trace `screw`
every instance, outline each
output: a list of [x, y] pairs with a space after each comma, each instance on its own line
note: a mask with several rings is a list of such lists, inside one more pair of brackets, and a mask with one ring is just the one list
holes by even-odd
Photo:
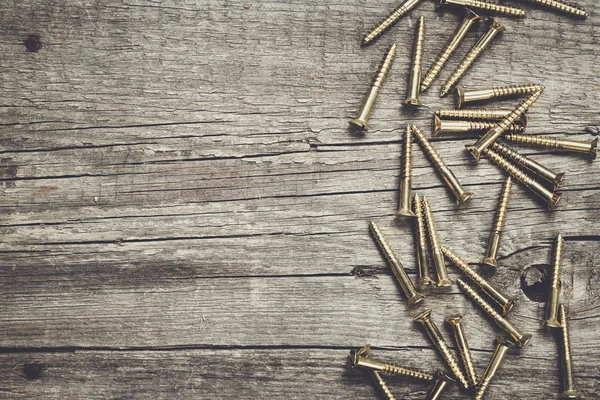
[[536, 147], [541, 147], [552, 148], [580, 153], [589, 154], [595, 160], [597, 153], [598, 137], [591, 142], [587, 142], [568, 139], [561, 139], [536, 135], [525, 135], [511, 134], [506, 136], [506, 140], [517, 143], [535, 146]]
[[426, 225], [423, 213], [422, 202], [419, 195], [415, 193], [414, 200], [414, 206], [417, 222], [417, 251], [418, 273], [417, 283], [419, 286], [430, 285], [435, 285], [435, 280], [432, 279], [428, 255], [427, 237], [426, 230]]
[[503, 314], [507, 314], [513, 307], [515, 305], [516, 299], [503, 294], [499, 289], [472, 269], [465, 260], [462, 259], [454, 253], [448, 248], [442, 248], [443, 254], [451, 260], [460, 270], [489, 296], [495, 302], [502, 307]]
[[474, 289], [461, 279], [457, 279], [458, 286], [481, 308], [490, 316], [497, 325], [511, 336], [519, 347], [525, 346], [531, 338], [531, 334], [524, 334], [510, 322], [493, 309], [493, 307], [486, 302]]
[[407, 98], [401, 103], [404, 105], [420, 106], [423, 104], [418, 100], [421, 81], [424, 34], [424, 17], [420, 16], [416, 29], [416, 36], [414, 44], [413, 53], [412, 64], [410, 72]]
[[443, 86], [440, 97], [446, 96], [460, 80], [478, 57], [489, 45], [497, 34], [504, 31], [505, 27], [493, 19], [491, 19], [491, 23], [489, 29], [481, 36]]
[[422, 203], [424, 214], [424, 219], [428, 228], [432, 256], [438, 279], [437, 280], [437, 286], [442, 287], [451, 286], [454, 282], [450, 279], [448, 275], [444, 257], [442, 252], [431, 209], [430, 204], [427, 198], [423, 197]]
[[532, 172], [537, 176], [540, 177], [549, 182], [553, 185], [553, 190], [556, 190], [563, 179], [565, 174], [563, 173], [557, 173], [553, 171], [533, 160], [519, 153], [506, 145], [496, 142], [491, 145], [490, 148], [507, 159]]
[[527, 84], [525, 85], [515, 85], [496, 87], [486, 89], [466, 90], [459, 85], [456, 88], [456, 94], [455, 99], [457, 108], [461, 108], [464, 104], [478, 101], [508, 97], [528, 94], [532, 94], [538, 91], [542, 91], [545, 87], [543, 85], [535, 84]]
[[590, 15], [583, 9], [560, 1], [554, 0], [528, 0], [534, 3], [550, 7], [561, 12], [575, 16], [584, 18]]
[[405, 15], [417, 5], [422, 0], [406, 0], [406, 1], [393, 10], [391, 14], [383, 20], [377, 24], [375, 28], [365, 35], [362, 41], [361, 45], [364, 46], [369, 44], [379, 37], [388, 29], [400, 20], [401, 17]]
[[415, 217], [415, 213], [411, 210], [412, 192], [412, 136], [410, 124], [407, 124], [406, 131], [404, 138], [404, 156], [401, 171], [399, 191], [399, 208], [395, 215], [398, 216], [404, 216]]
[[450, 5], [468, 7], [494, 13], [517, 17], [525, 17], [525, 11], [521, 9], [514, 7], [503, 6], [495, 3], [488, 2], [477, 0], [438, 0], [437, 6]]
[[495, 164], [499, 166], [507, 172], [514, 178], [525, 186], [541, 198], [545, 200], [550, 210], [557, 204], [561, 197], [561, 193], [555, 193], [548, 190], [541, 184], [532, 178], [522, 170], [511, 163], [506, 159], [488, 147], [483, 153]]
[[456, 177], [446, 165], [437, 151], [436, 151], [420, 129], [414, 125], [411, 125], [412, 131], [420, 144], [422, 149], [430, 160], [442, 179], [454, 194], [457, 200], [457, 205], [461, 205], [472, 196], [472, 193], [466, 192]]
[[484, 395], [488, 388], [494, 376], [500, 367], [506, 355], [511, 348], [514, 347], [514, 344], [502, 337], [498, 336], [497, 339], [497, 346], [483, 375], [482, 376], [481, 381], [475, 396], [473, 400], [482, 400]]
[[[436, 110], [434, 114], [443, 119], [464, 119], [487, 120], [498, 121], [503, 119], [512, 112], [512, 110], [496, 109], [463, 109], [459, 110], [449, 109], [444, 109], [440, 110]], [[520, 121], [523, 126], [527, 126], [527, 117], [525, 113]]]
[[439, 352], [457, 379], [464, 388], [468, 389], [469, 385], [460, 368], [456, 359], [452, 353], [441, 333], [431, 318], [432, 309], [427, 309], [415, 317], [414, 321], [422, 324], [428, 336]]
[[381, 231], [378, 225], [373, 221], [369, 221], [369, 227], [376, 242], [390, 265], [392, 271], [395, 276], [408, 300], [408, 304], [411, 305], [418, 303], [425, 297], [416, 290], [412, 282]]
[[497, 268], [497, 257], [499, 249], [503, 228], [504, 228], [512, 184], [512, 179], [509, 175], [504, 182], [500, 197], [500, 201], [496, 212], [492, 230], [488, 242], [485, 255], [481, 262], [486, 265]]
[[428, 71], [422, 81], [420, 90], [425, 91], [429, 88], [440, 72], [450, 57], [458, 47], [471, 27], [477, 22], [481, 20], [481, 17], [471, 10], [465, 7], [465, 17], [452, 36], [444, 48]]
[[508, 130], [515, 122], [520, 119], [540, 96], [542, 92], [538, 91], [531, 95], [520, 103], [512, 112], [501, 121], [489, 130], [473, 145], [465, 146], [471, 153], [476, 160], [479, 161], [482, 152], [486, 149]]
[[350, 124], [366, 131], [368, 121], [373, 107], [375, 103], [386, 76], [392, 65], [392, 63], [396, 53], [396, 45], [394, 42], [388, 50], [379, 69], [375, 79], [366, 98], [365, 98], [356, 118], [349, 121]]
[[391, 392], [388, 387], [386, 383], [378, 372], [373, 370], [367, 370], [367, 371], [371, 378], [374, 384], [384, 397], [387, 400], [396, 400], [396, 399]]
[[373, 370], [383, 374], [392, 375], [399, 375], [408, 377], [419, 380], [432, 381], [434, 380], [434, 376], [426, 372], [411, 369], [371, 358], [370, 353], [370, 346], [368, 344], [357, 350], [353, 348], [348, 358], [348, 366], [353, 369], [358, 367], [359, 368]]
[[576, 392], [573, 376], [573, 368], [571, 354], [570, 340], [568, 328], [568, 322], [564, 305], [559, 305], [559, 320], [562, 326], [562, 337], [563, 341], [562, 346], [562, 365], [563, 391], [559, 397], [563, 399], [575, 399], [579, 398], [577, 391]]
[[[452, 120], [442, 119], [438, 116], [434, 114], [434, 129], [433, 136], [436, 136], [441, 133], [479, 133], [487, 131], [495, 127], [497, 123], [493, 121], [469, 120]], [[519, 133], [524, 131], [525, 127], [519, 123], [515, 123], [508, 127], [507, 131]]]
[[456, 382], [451, 378], [447, 375], [441, 371], [436, 372], [436, 379], [434, 385], [430, 391], [429, 391], [425, 400], [438, 400], [447, 386], [448, 385]]
[[453, 315], [445, 318], [445, 322], [451, 325], [457, 346], [463, 362], [463, 366], [466, 373], [466, 376], [472, 388], [476, 387], [478, 383], [470, 349], [468, 345], [464, 331], [464, 328], [462, 323], [463, 315]]
[[554, 247], [553, 264], [553, 271], [546, 308], [546, 315], [544, 323], [544, 326], [556, 328], [561, 328], [562, 326], [558, 320], [559, 302], [561, 287], [561, 274], [562, 260], [564, 245], [564, 241], [562, 234], [558, 234]]

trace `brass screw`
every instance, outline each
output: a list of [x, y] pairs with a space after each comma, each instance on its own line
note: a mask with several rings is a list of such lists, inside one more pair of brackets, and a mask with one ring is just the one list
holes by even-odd
[[556, 328], [561, 328], [562, 326], [558, 320], [559, 299], [561, 288], [561, 278], [562, 260], [564, 245], [564, 241], [562, 234], [558, 234], [554, 247], [553, 264], [553, 270], [546, 308], [546, 317], [544, 322], [544, 326]]
[[514, 178], [525, 186], [538, 196], [547, 202], [548, 207], [551, 211], [560, 199], [562, 193], [555, 193], [550, 191], [537, 181], [532, 178], [522, 170], [511, 163], [503, 157], [489, 148], [484, 151], [485, 155], [495, 164], [499, 166], [507, 172]]
[[456, 378], [465, 389], [468, 389], [469, 385], [464, 375], [461, 370], [457, 361], [439, 330], [431, 318], [432, 309], [427, 309], [415, 317], [414, 321], [422, 324], [428, 336], [439, 352], [449, 367]]
[[396, 400], [396, 399], [388, 388], [387, 384], [378, 372], [373, 370], [367, 370], [367, 371], [371, 378], [374, 384], [386, 400]]
[[[450, 109], [444, 109], [440, 110], [436, 110], [434, 114], [443, 119], [464, 119], [485, 120], [498, 121], [503, 119], [512, 112], [512, 110], [496, 109], [462, 109], [458, 110]], [[527, 117], [525, 113], [519, 122], [524, 126], [527, 126]]]
[[364, 130], [367, 130], [367, 123], [385, 78], [392, 65], [392, 63], [396, 53], [396, 44], [394, 43], [390, 47], [385, 56], [374, 81], [367, 96], [366, 97], [358, 113], [356, 118], [349, 121], [350, 124]]
[[575, 399], [579, 398], [574, 382], [573, 375], [573, 367], [572, 363], [570, 341], [568, 323], [565, 307], [561, 304], [559, 308], [559, 320], [562, 326], [562, 337], [563, 341], [562, 346], [562, 367], [563, 391], [559, 397], [563, 399]]
[[490, 148], [507, 159], [530, 171], [536, 175], [551, 183], [553, 187], [553, 190], [556, 190], [564, 177], [565, 173], [557, 173], [551, 170], [537, 162], [519, 153], [506, 145], [496, 142], [492, 144]]
[[437, 287], [443, 287], [450, 286], [455, 283], [450, 279], [448, 275], [444, 257], [440, 245], [438, 235], [436, 229], [430, 204], [427, 198], [423, 197], [422, 203], [425, 220], [428, 230], [432, 255], [438, 279], [437, 280]]
[[473, 362], [470, 349], [464, 332], [464, 328], [462, 323], [463, 315], [453, 315], [445, 318], [445, 322], [449, 324], [452, 328], [457, 346], [463, 362], [463, 366], [466, 373], [466, 376], [472, 388], [476, 387], [478, 383], [476, 373]]
[[379, 37], [388, 29], [400, 20], [401, 17], [405, 15], [417, 5], [422, 0], [407, 0], [404, 2], [395, 9], [385, 19], [380, 22], [366, 35], [364, 37], [361, 44], [364, 46], [369, 44]]
[[503, 314], [507, 314], [513, 307], [515, 305], [516, 299], [508, 296], [503, 293], [491, 283], [476, 272], [469, 266], [467, 262], [462, 259], [454, 253], [449, 248], [442, 248], [443, 253], [447, 257], [472, 281], [488, 295], [495, 302], [502, 307]]
[[416, 137], [423, 151], [430, 160], [442, 179], [454, 194], [456, 198], [457, 205], [461, 205], [471, 197], [473, 193], [466, 192], [456, 177], [446, 165], [437, 151], [436, 151], [420, 129], [414, 125], [411, 125], [412, 131]]
[[524, 100], [507, 116], [501, 121], [489, 130], [473, 145], [465, 146], [471, 153], [476, 160], [479, 161], [482, 152], [486, 149], [508, 130], [515, 122], [521, 118], [535, 102], [540, 97], [542, 92], [539, 91], [532, 94]]
[[468, 7], [494, 13], [517, 17], [525, 17], [525, 11], [521, 9], [514, 7], [503, 6], [495, 3], [488, 2], [477, 0], [438, 0], [437, 6], [450, 5]]
[[494, 376], [500, 367], [507, 353], [514, 345], [513, 343], [499, 336], [497, 338], [497, 346], [483, 375], [482, 376], [481, 381], [475, 396], [473, 400], [482, 400]]
[[[489, 130], [495, 127], [497, 123], [492, 121], [470, 120], [452, 120], [442, 119], [434, 114], [434, 131], [433, 136], [436, 136], [441, 133], [481, 133]], [[507, 131], [518, 133], [523, 132], [525, 128], [521, 123], [514, 123], [508, 127]]]
[[399, 207], [395, 215], [398, 216], [402, 216], [415, 217], [415, 213], [411, 210], [412, 192], [412, 133], [410, 124], [407, 124], [404, 140], [404, 154], [402, 162], [399, 190]]
[[512, 184], [512, 179], [509, 175], [505, 181], [501, 192], [499, 204], [495, 216], [492, 230], [488, 242], [485, 255], [481, 262], [486, 265], [497, 268], [497, 259], [502, 233], [504, 228]]
[[510, 134], [505, 137], [508, 141], [522, 144], [531, 145], [537, 147], [553, 148], [556, 149], [588, 154], [595, 160], [597, 153], [598, 137], [591, 142], [587, 142], [568, 139], [561, 139], [536, 135], [530, 135]]
[[412, 63], [410, 72], [408, 89], [406, 98], [402, 103], [403, 105], [422, 106], [421, 102], [419, 100], [419, 93], [421, 81], [424, 34], [424, 18], [422, 15], [419, 19], [416, 29], [416, 36], [414, 44]]
[[378, 225], [373, 221], [369, 221], [369, 228], [375, 240], [391, 267], [393, 273], [407, 298], [408, 304], [411, 305], [418, 303], [425, 297], [417, 291], [409, 277], [384, 236]]
[[561, 1], [553, 0], [528, 0], [531, 2], [542, 5], [547, 6], [561, 12], [575, 16], [584, 18], [590, 16], [584, 9], [565, 3]]
[[357, 350], [353, 349], [348, 357], [348, 366], [353, 369], [358, 367], [359, 368], [373, 370], [383, 374], [405, 376], [414, 379], [428, 381], [434, 381], [434, 376], [426, 372], [407, 368], [375, 359], [371, 358], [370, 353], [370, 346], [368, 344]]
[[497, 34], [505, 30], [505, 27], [493, 19], [491, 19], [491, 23], [489, 29], [482, 35], [449, 78], [444, 85], [441, 92], [440, 97], [446, 96], [460, 80], [478, 57], [489, 45]]
[[417, 236], [416, 240], [417, 244], [417, 255], [418, 273], [417, 284], [418, 286], [431, 285], [435, 285], [435, 280], [432, 279], [428, 255], [426, 224], [424, 218], [421, 199], [419, 195], [415, 193], [414, 200], [414, 206], [417, 222], [417, 227], [416, 232]]
[[532, 337], [531, 334], [524, 334], [510, 322], [493, 309], [493, 307], [486, 302], [474, 289], [461, 279], [457, 279], [457, 283], [461, 290], [466, 294], [485, 312], [491, 317], [496, 324], [513, 338], [518, 346], [522, 347], [526, 345]]
[[543, 85], [535, 84], [527, 84], [525, 85], [514, 85], [473, 90], [466, 90], [459, 85], [456, 88], [456, 94], [455, 99], [457, 108], [460, 108], [467, 103], [475, 102], [485, 100], [508, 97], [528, 94], [532, 94], [538, 91], [542, 91], [545, 87]]
[[481, 17], [471, 10], [465, 7], [465, 17], [433, 64], [428, 71], [421, 83], [420, 91], [425, 91], [429, 88], [444, 66], [450, 57], [458, 47], [471, 27], [477, 22], [481, 20]]
[[430, 391], [429, 391], [425, 400], [438, 400], [444, 391], [446, 387], [450, 384], [455, 383], [455, 380], [451, 378], [442, 371], [438, 371], [436, 374], [436, 379], [434, 385]]

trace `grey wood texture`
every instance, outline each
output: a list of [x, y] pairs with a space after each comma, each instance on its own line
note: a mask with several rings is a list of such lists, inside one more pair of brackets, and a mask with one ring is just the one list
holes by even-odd
[[[425, 69], [429, 67], [463, 15], [434, 9], [433, 1], [425, 1], [370, 48], [359, 48], [361, 36], [399, 3], [395, 0], [296, 1], [162, 0], [148, 2], [125, 0], [96, 1], [12, 0], [0, 2], [0, 180], [2, 187], [0, 202], [0, 394], [6, 399], [236, 398], [373, 398], [377, 394], [361, 372], [343, 369], [349, 349], [371, 342], [374, 354], [404, 365], [431, 371], [445, 367], [412, 317], [426, 306], [434, 309], [434, 319], [449, 339], [442, 317], [462, 311], [478, 374], [484, 371], [499, 331], [454, 287], [444, 292], [430, 291], [422, 306], [409, 309], [367, 230], [367, 220], [376, 219], [413, 278], [415, 258], [411, 225], [394, 219], [402, 134], [408, 121], [430, 131], [433, 109], [452, 107], [452, 99], [438, 97], [440, 86], [484, 28], [469, 33], [463, 45], [422, 100], [426, 106], [416, 111], [402, 109], [416, 17], [426, 15]], [[522, 148], [523, 153], [566, 175], [558, 208], [550, 212], [519, 184], [513, 190], [495, 283], [520, 300], [508, 318], [534, 337], [525, 349], [512, 351], [490, 389], [487, 399], [551, 399], [560, 391], [556, 338], [541, 329], [545, 303], [531, 300], [521, 291], [525, 269], [549, 264], [553, 239], [559, 231], [566, 237], [562, 297], [570, 311], [575, 380], [585, 398], [599, 398], [600, 380], [599, 164], [579, 156]], [[547, 85], [544, 94], [530, 111], [527, 132], [590, 140], [600, 131], [599, 18], [593, 0], [578, 0], [592, 15], [586, 20], [573, 19], [523, 2], [528, 14], [524, 20], [498, 18], [508, 27], [461, 82], [468, 88], [535, 82]], [[432, 142], [474, 197], [459, 209], [420, 150], [414, 145], [414, 191], [430, 197], [441, 241], [473, 263], [483, 255], [504, 175], [484, 159], [475, 165], [463, 148], [474, 140], [456, 135], [436, 138]], [[398, 42], [398, 53], [365, 136], [355, 135], [346, 126], [358, 108], [384, 52], [392, 41]], [[403, 399], [424, 399], [427, 386], [389, 377], [391, 390]], [[28, 53], [23, 43], [28, 35], [39, 35], [43, 47]], [[455, 388], [446, 398], [467, 399]], [[496, 104], [511, 108], [514, 99]]]

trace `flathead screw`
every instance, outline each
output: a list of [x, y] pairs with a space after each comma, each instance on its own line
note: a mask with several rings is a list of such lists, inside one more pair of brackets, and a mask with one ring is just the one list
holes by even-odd
[[449, 324], [452, 328], [457, 346], [463, 362], [463, 366], [466, 373], [466, 376], [472, 388], [476, 387], [478, 383], [470, 349], [467, 342], [462, 321], [464, 315], [454, 315], [449, 317], [445, 318], [445, 322]]
[[565, 307], [561, 304], [559, 308], [559, 320], [562, 326], [562, 355], [561, 359], [562, 363], [562, 369], [563, 391], [560, 396], [561, 399], [578, 399], [579, 397], [574, 383], [573, 374], [573, 368], [571, 354], [570, 340], [568, 322]]
[[444, 257], [441, 248], [430, 204], [425, 196], [422, 201], [425, 220], [426, 223], [430, 241], [430, 246], [433, 260], [437, 275], [437, 287], [443, 287], [450, 286], [455, 283], [450, 279], [448, 275]]
[[495, 216], [492, 230], [488, 242], [485, 255], [481, 262], [486, 265], [497, 268], [497, 259], [502, 233], [504, 228], [512, 184], [512, 179], [509, 175], [504, 182]]
[[379, 372], [369, 369], [367, 371], [371, 378], [374, 384], [379, 391], [386, 400], [396, 400], [396, 399], [389, 389], [387, 384], [381, 376]]
[[432, 309], [427, 309], [415, 317], [414, 321], [422, 324], [427, 334], [431, 341], [437, 349], [456, 378], [465, 389], [469, 389], [469, 384], [459, 366], [458, 362], [452, 353], [441, 333], [431, 318]]
[[385, 56], [369, 92], [364, 101], [355, 119], [350, 120], [349, 123], [354, 126], [367, 131], [367, 123], [377, 98], [386, 76], [391, 68], [396, 52], [396, 44], [394, 43], [388, 50]]
[[412, 131], [420, 145], [423, 151], [430, 160], [442, 179], [454, 194], [456, 198], [457, 205], [461, 205], [472, 196], [472, 193], [466, 192], [461, 184], [451, 170], [447, 166], [437, 151], [433, 147], [429, 141], [420, 129], [414, 125], [411, 125]]
[[425, 297], [418, 292], [398, 259], [384, 236], [378, 225], [373, 221], [369, 221], [369, 228], [379, 248], [387, 260], [393, 273], [407, 298], [408, 304], [411, 305], [418, 303]]
[[457, 279], [457, 283], [461, 290], [466, 294], [485, 312], [489, 315], [496, 324], [513, 338], [518, 346], [522, 347], [526, 345], [532, 337], [531, 334], [524, 334], [509, 321], [503, 317], [498, 312], [494, 310], [492, 306], [485, 301], [474, 289], [461, 279]]
[[490, 44], [497, 34], [505, 30], [505, 27], [493, 19], [491, 19], [491, 24], [488, 30], [482, 35], [449, 78], [444, 85], [441, 92], [440, 97], [446, 96], [456, 85], [479, 56]]
[[417, 246], [418, 275], [417, 282], [417, 286], [431, 285], [435, 285], [435, 281], [432, 277], [429, 261], [428, 252], [426, 225], [422, 205], [422, 201], [419, 195], [415, 193], [414, 200], [414, 207], [417, 223], [416, 232], [417, 236], [416, 240]]
[[561, 328], [562, 326], [558, 320], [559, 302], [561, 287], [561, 279], [562, 261], [564, 246], [564, 241], [562, 234], [558, 234], [555, 242], [553, 258], [553, 269], [551, 281], [546, 307], [546, 315], [544, 323], [544, 326], [556, 328]]
[[[434, 114], [443, 119], [469, 119], [478, 120], [501, 121], [512, 112], [512, 110], [498, 109], [444, 109], [440, 110], [436, 110]], [[525, 113], [520, 121], [521, 125], [526, 126], [527, 124], [527, 117]]]
[[532, 178], [522, 170], [494, 151], [489, 148], [484, 150], [484, 154], [495, 164], [499, 166], [507, 172], [514, 178], [525, 186], [538, 196], [547, 202], [548, 207], [551, 211], [560, 199], [562, 193], [555, 193], [550, 191], [537, 181]]
[[525, 17], [525, 11], [521, 9], [514, 7], [504, 6], [494, 3], [477, 0], [438, 0], [437, 6], [450, 5], [467, 7], [493, 13], [507, 15], [505, 16], [521, 17]]
[[474, 12], [466, 7], [465, 11], [466, 13], [465, 17], [433, 64], [428, 71], [421, 83], [420, 91], [425, 91], [429, 88], [440, 72], [450, 57], [458, 47], [471, 27], [477, 22], [482, 19]]
[[465, 146], [468, 151], [472, 154], [475, 160], [479, 161], [481, 154], [488, 148], [501, 136], [506, 133], [509, 128], [526, 113], [529, 109], [536, 101], [540, 97], [542, 92], [539, 91], [532, 94], [518, 105], [511, 113], [489, 130], [473, 145]]
[[505, 139], [512, 142], [538, 147], [562, 150], [586, 154], [590, 155], [592, 159], [596, 159], [597, 154], [598, 137], [590, 142], [567, 139], [563, 139], [534, 135], [508, 134]]
[[486, 89], [466, 90], [459, 85], [456, 88], [456, 94], [455, 98], [457, 109], [468, 103], [480, 101], [528, 94], [532, 94], [538, 91], [542, 91], [545, 87], [543, 85], [535, 84], [528, 84], [524, 85], [515, 85], [496, 87]]
[[482, 376], [481, 381], [475, 396], [473, 400], [482, 400], [494, 376], [500, 367], [507, 353], [514, 345], [513, 343], [499, 336], [497, 339], [497, 346], [483, 375]]
[[348, 366], [351, 368], [360, 368], [373, 370], [386, 375], [392, 375], [405, 376], [416, 380], [433, 381], [435, 376], [426, 372], [403, 367], [372, 358], [370, 354], [370, 345], [367, 345], [357, 350], [353, 348], [348, 358]]
[[[495, 127], [498, 123], [491, 121], [469, 120], [454, 120], [442, 119], [438, 116], [434, 114], [434, 129], [433, 136], [437, 136], [438, 134], [451, 133], [455, 133], [480, 134], [489, 130]], [[525, 127], [519, 123], [514, 123], [508, 127], [507, 131], [510, 132], [520, 133], [524, 131]]]
[[419, 19], [416, 29], [416, 34], [413, 51], [412, 63], [410, 72], [408, 90], [406, 99], [401, 103], [404, 105], [420, 106], [422, 105], [419, 99], [419, 94], [421, 81], [424, 38], [424, 18], [422, 15]]
[[404, 152], [402, 161], [399, 190], [399, 207], [395, 215], [398, 216], [402, 216], [415, 217], [415, 213], [411, 210], [412, 194], [412, 143], [413, 139], [410, 124], [407, 124], [404, 140]]
[[396, 23], [405, 15], [417, 5], [419, 4], [421, 0], [407, 0], [393, 10], [391, 14], [383, 20], [376, 25], [377, 26], [363, 38], [361, 45], [365, 46], [371, 43], [379, 37], [387, 30]]
[[496, 142], [491, 145], [491, 149], [507, 159], [508, 161], [516, 163], [517, 165], [526, 169], [533, 173], [535, 175], [547, 181], [552, 184], [554, 190], [556, 190], [564, 177], [565, 173], [557, 173], [535, 161], [519, 153], [511, 148], [507, 145]]
[[442, 371], [438, 371], [436, 374], [436, 379], [434, 385], [430, 391], [429, 391], [425, 400], [438, 400], [441, 396], [444, 391], [449, 384], [455, 383], [455, 380], [451, 378]]
[[495, 302], [502, 307], [503, 314], [507, 314], [513, 307], [515, 305], [516, 299], [503, 294], [499, 289], [472, 269], [465, 260], [462, 259], [454, 253], [449, 248], [442, 248], [444, 255], [450, 259], [454, 265], [455, 265], [472, 281], [480, 288]]
[[573, 16], [585, 18], [590, 15], [584, 9], [565, 3], [561, 1], [553, 0], [529, 0], [527, 1], [552, 8], [563, 13], [573, 15]]

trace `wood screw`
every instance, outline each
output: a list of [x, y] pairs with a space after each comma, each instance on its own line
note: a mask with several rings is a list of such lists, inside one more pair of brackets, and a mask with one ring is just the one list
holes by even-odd
[[[484, 120], [497, 121], [502, 120], [512, 112], [512, 110], [498, 109], [457, 109], [459, 110], [451, 109], [440, 109], [433, 113], [442, 119], [465, 119]], [[527, 117], [525, 113], [519, 122], [524, 126], [527, 126]]]
[[502, 233], [504, 228], [512, 184], [512, 179], [509, 175], [505, 181], [501, 192], [499, 204], [495, 216], [492, 230], [488, 242], [485, 255], [480, 263], [496, 268], [498, 267], [497, 258], [499, 250]]
[[484, 11], [488, 12], [492, 12], [498, 14], [515, 17], [525, 17], [525, 11], [519, 8], [500, 5], [495, 3], [477, 0], [438, 0], [437, 6], [449, 5], [467, 7]]
[[435, 376], [426, 372], [403, 367], [375, 359], [371, 358], [370, 353], [370, 345], [367, 345], [357, 350], [353, 349], [348, 358], [348, 364], [350, 368], [361, 368], [373, 370], [386, 375], [392, 375], [405, 376], [416, 380], [433, 381]]
[[596, 159], [597, 153], [598, 138], [597, 138], [590, 142], [567, 139], [563, 139], [533, 135], [510, 134], [506, 135], [505, 139], [512, 142], [539, 147], [563, 150], [586, 154], [590, 155], [592, 159]]
[[570, 14], [577, 17], [581, 17], [585, 18], [590, 15], [584, 9], [565, 3], [561, 1], [553, 0], [528, 0], [534, 3], [552, 8], [558, 11], [566, 14]]
[[437, 276], [437, 287], [443, 287], [450, 286], [455, 283], [449, 278], [443, 254], [441, 248], [430, 204], [427, 198], [425, 196], [422, 201], [424, 216], [429, 236], [431, 253]]
[[456, 96], [455, 94], [456, 107], [459, 108], [468, 103], [480, 101], [528, 94], [532, 94], [538, 91], [542, 91], [545, 87], [543, 85], [535, 84], [528, 84], [524, 85], [515, 85], [496, 87], [486, 89], [466, 90], [459, 85], [456, 88]]
[[424, 18], [422, 15], [419, 19], [416, 29], [416, 34], [413, 51], [412, 63], [410, 72], [408, 90], [406, 99], [401, 103], [404, 105], [420, 106], [422, 105], [419, 99], [419, 94], [421, 82], [424, 35]]
[[366, 35], [364, 37], [361, 44], [363, 46], [370, 44], [379, 37], [387, 30], [396, 23], [405, 15], [417, 5], [422, 0], [407, 0], [394, 9], [391, 14], [379, 23]]
[[553, 258], [553, 269], [551, 283], [548, 295], [548, 298], [546, 306], [546, 314], [544, 324], [544, 326], [555, 328], [561, 328], [562, 326], [558, 320], [559, 302], [561, 287], [561, 281], [562, 259], [564, 247], [564, 241], [562, 234], [558, 234], [555, 242]]
[[419, 195], [415, 193], [414, 200], [414, 206], [417, 223], [417, 227], [416, 231], [417, 237], [416, 241], [417, 245], [417, 251], [418, 273], [417, 284], [418, 286], [431, 285], [435, 285], [435, 281], [432, 277], [428, 254], [428, 251], [426, 225], [423, 212], [422, 201]]
[[[479, 134], [483, 132], [488, 131], [496, 126], [498, 124], [493, 121], [471, 120], [454, 120], [442, 119], [438, 116], [434, 114], [434, 129], [433, 136], [436, 136], [441, 133], [474, 133]], [[522, 133], [526, 127], [519, 123], [514, 123], [508, 127], [507, 132]]]
[[466, 376], [470, 384], [471, 388], [475, 388], [478, 383], [470, 349], [464, 332], [464, 328], [462, 323], [463, 315], [453, 315], [445, 318], [445, 322], [449, 324], [452, 328], [457, 346], [463, 362], [463, 366], [466, 373]]
[[449, 384], [455, 383], [455, 380], [451, 378], [442, 371], [438, 371], [436, 374], [436, 379], [434, 385], [430, 391], [429, 391], [425, 400], [438, 400], [441, 396], [444, 391]]
[[559, 320], [562, 326], [562, 367], [563, 391], [560, 396], [561, 399], [578, 399], [579, 397], [574, 383], [573, 374], [573, 370], [571, 354], [570, 340], [568, 326], [568, 322], [565, 307], [561, 304], [559, 307]]
[[412, 210], [411, 204], [412, 200], [412, 143], [413, 139], [410, 124], [407, 124], [404, 139], [404, 151], [402, 161], [399, 190], [399, 207], [395, 215], [398, 216], [402, 216], [415, 217], [415, 214]]
[[483, 375], [482, 376], [480, 384], [475, 395], [474, 400], [482, 400], [494, 376], [499, 369], [507, 353], [514, 345], [513, 343], [499, 336], [497, 339], [497, 346]]

